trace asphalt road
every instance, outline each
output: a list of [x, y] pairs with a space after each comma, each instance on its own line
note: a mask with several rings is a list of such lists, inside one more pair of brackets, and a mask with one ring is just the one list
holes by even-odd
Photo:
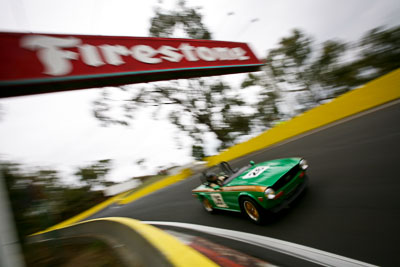
[[193, 177], [147, 196], [132, 203], [120, 207], [112, 206], [96, 215], [96, 217], [111, 216], [123, 216], [143, 220], [185, 222], [242, 231], [280, 239], [308, 246], [381, 266], [400, 266], [400, 104], [398, 103], [387, 107], [341, 123], [281, 145], [261, 151], [233, 162], [236, 167], [245, 164], [250, 160], [258, 162], [276, 158], [299, 156], [306, 158], [310, 165], [308, 173], [310, 180], [309, 188], [305, 195], [290, 207], [271, 219], [266, 225], [260, 226], [255, 225], [239, 214], [224, 212], [214, 215], [207, 214], [199, 202], [191, 196], [191, 190], [200, 184], [199, 176]]

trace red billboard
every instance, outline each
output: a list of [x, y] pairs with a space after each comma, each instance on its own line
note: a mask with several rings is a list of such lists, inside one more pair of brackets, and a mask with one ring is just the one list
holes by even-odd
[[246, 43], [204, 40], [165, 38], [123, 37], [53, 34], [9, 33], [0, 33], [0, 97], [13, 96], [84, 88], [108, 86], [164, 80], [226, 74], [253, 71], [257, 70], [262, 65]]

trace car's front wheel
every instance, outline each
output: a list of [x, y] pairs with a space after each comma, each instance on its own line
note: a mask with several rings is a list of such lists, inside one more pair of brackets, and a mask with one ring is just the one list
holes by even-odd
[[204, 208], [207, 212], [212, 214], [215, 213], [215, 210], [210, 202], [207, 198], [203, 197], [202, 199], [202, 203]]
[[259, 204], [249, 197], [241, 197], [240, 202], [241, 208], [244, 214], [253, 222], [257, 224], [261, 224], [264, 222], [265, 218], [265, 213], [263, 209], [259, 206]]

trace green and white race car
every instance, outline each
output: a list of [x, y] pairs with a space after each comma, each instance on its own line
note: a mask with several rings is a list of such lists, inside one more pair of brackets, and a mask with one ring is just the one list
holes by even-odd
[[218, 165], [222, 173], [218, 176], [212, 173], [204, 173], [206, 180], [203, 184], [192, 190], [193, 196], [199, 199], [207, 212], [212, 213], [217, 209], [239, 212], [242, 212], [247, 215], [249, 219], [258, 224], [262, 223], [266, 217], [267, 211], [274, 212], [278, 212], [299, 196], [306, 187], [307, 183], [306, 169], [309, 167], [305, 159], [299, 158], [283, 158], [264, 162], [257, 164], [251, 161], [250, 164], [240, 169], [233, 170], [227, 162], [223, 162]]

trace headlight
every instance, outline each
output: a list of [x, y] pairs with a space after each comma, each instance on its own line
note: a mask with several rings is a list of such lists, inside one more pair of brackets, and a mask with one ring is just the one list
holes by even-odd
[[275, 196], [275, 191], [271, 188], [267, 188], [264, 193], [267, 198], [270, 199], [274, 199], [276, 195]]
[[301, 169], [306, 170], [308, 168], [308, 164], [306, 160], [304, 159], [303, 159], [299, 162]]

